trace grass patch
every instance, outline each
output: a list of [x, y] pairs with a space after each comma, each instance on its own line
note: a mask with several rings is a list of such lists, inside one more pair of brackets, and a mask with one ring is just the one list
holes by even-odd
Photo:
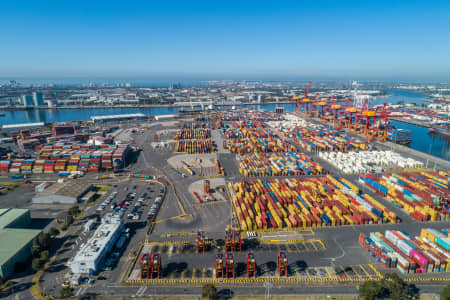
[[95, 189], [96, 187], [97, 192], [103, 193], [108, 192], [111, 188], [111, 186], [109, 185], [94, 185]]
[[23, 183], [17, 182], [0, 182], [0, 195], [5, 194], [12, 190], [13, 190], [21, 185]]

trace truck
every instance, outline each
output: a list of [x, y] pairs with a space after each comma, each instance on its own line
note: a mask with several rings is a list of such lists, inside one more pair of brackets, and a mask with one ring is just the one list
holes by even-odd
[[26, 177], [26, 175], [20, 174], [13, 174], [15, 175], [11, 175], [11, 179], [25, 179]]

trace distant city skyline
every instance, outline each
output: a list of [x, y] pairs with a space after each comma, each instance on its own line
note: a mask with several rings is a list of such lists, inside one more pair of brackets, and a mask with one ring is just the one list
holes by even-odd
[[359, 80], [445, 82], [450, 80], [450, 41], [447, 37], [450, 29], [450, 1], [287, 1], [228, 1], [220, 3], [208, 1], [173, 1], [167, 2], [145, 1], [79, 1], [75, 2], [55, 1], [18, 1], [3, 2], [0, 12], [0, 25], [3, 29], [0, 51], [0, 79], [42, 79], [87, 78], [84, 82], [98, 78], [114, 78], [118, 80], [167, 78], [167, 81], [230, 79], [267, 80]]

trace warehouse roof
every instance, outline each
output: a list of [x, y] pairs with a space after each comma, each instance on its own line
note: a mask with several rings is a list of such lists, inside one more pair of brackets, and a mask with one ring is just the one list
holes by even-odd
[[27, 209], [7, 208], [5, 209], [0, 209], [0, 229], [6, 228], [10, 224], [14, 221], [28, 212], [28, 209]]
[[76, 180], [78, 181], [73, 181], [61, 183], [57, 183], [50, 186], [42, 192], [37, 194], [34, 198], [43, 197], [51, 195], [56, 195], [69, 197], [73, 198], [77, 198], [85, 193], [88, 188], [90, 188], [91, 184], [84, 182], [86, 181], [82, 181]]
[[41, 122], [38, 122], [34, 123], [30, 123], [14, 124], [2, 125], [2, 129], [7, 130], [14, 130], [28, 128], [41, 127], [45, 126], [45, 123]]
[[0, 247], [0, 266], [5, 263], [14, 256], [24, 247], [31, 241], [38, 236], [41, 230], [31, 229], [0, 229], [0, 241], [2, 241], [2, 247]]
[[137, 118], [141, 118], [145, 117], [145, 115], [141, 113], [135, 113], [133, 114], [121, 114], [115, 115], [97, 116], [91, 116], [91, 120], [94, 121], [100, 121], [115, 120], [124, 119]]

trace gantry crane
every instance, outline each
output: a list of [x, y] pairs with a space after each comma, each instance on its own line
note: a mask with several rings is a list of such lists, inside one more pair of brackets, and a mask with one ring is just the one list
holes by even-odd
[[233, 255], [230, 251], [229, 253], [226, 253], [225, 258], [225, 277], [228, 278], [234, 278], [235, 276], [235, 263]]
[[296, 113], [299, 113], [301, 108], [301, 104], [303, 103], [305, 107], [304, 109], [304, 113], [309, 110], [308, 107], [309, 107], [310, 99], [308, 99], [308, 95], [311, 83], [309, 80], [306, 88], [304, 93], [304, 97], [301, 99], [297, 97], [296, 109]]
[[224, 277], [224, 259], [222, 254], [216, 254], [215, 263], [215, 268], [216, 278]]
[[140, 263], [141, 269], [140, 278], [148, 278], [150, 275], [150, 267], [149, 254], [145, 253], [141, 255]]
[[281, 276], [287, 276], [287, 269], [288, 261], [285, 252], [278, 252], [277, 263], [277, 267], [278, 275]]
[[159, 278], [161, 270], [161, 256], [157, 253], [153, 253], [151, 257], [150, 266], [150, 278]]
[[205, 252], [206, 248], [206, 233], [203, 231], [199, 231], [197, 234], [196, 238], [197, 246], [197, 253], [204, 252]]
[[256, 277], [256, 261], [253, 253], [252, 252], [248, 252], [246, 255], [247, 261], [247, 277]]

